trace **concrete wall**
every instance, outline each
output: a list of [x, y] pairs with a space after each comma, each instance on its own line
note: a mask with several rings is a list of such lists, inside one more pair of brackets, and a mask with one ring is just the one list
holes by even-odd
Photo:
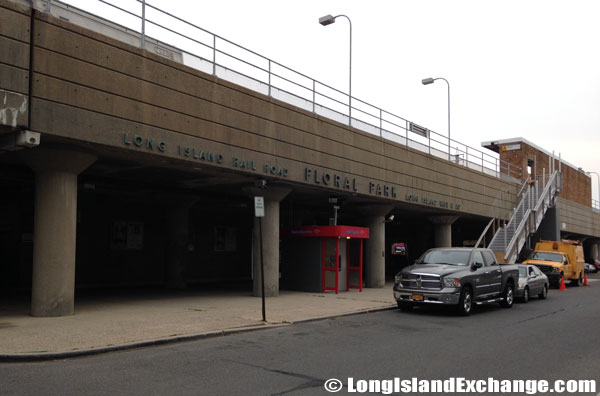
[[316, 292], [321, 292], [322, 288], [322, 238], [285, 237], [283, 239], [281, 253], [282, 258], [281, 263], [281, 289], [294, 290]]
[[[35, 26], [34, 70], [32, 85], [32, 130], [42, 132], [42, 139], [90, 143], [113, 148], [112, 155], [130, 157], [134, 151], [152, 160], [186, 162], [190, 167], [205, 166], [293, 183], [320, 187], [389, 202], [402, 202], [447, 211], [505, 218], [513, 206], [518, 186], [353, 129], [211, 76], [153, 54], [45, 15], [37, 14]], [[18, 36], [27, 37], [27, 23], [11, 26]], [[213, 153], [213, 160], [201, 158], [200, 152]], [[4, 18], [9, 19], [7, 8], [0, 8]], [[20, 52], [28, 54], [27, 45]]]
[[[79, 196], [79, 207], [77, 243], [77, 260], [76, 282], [79, 287], [94, 286], [108, 286], [140, 284], [164, 284], [167, 271], [168, 244], [169, 232], [168, 228], [169, 212], [164, 200], [154, 197], [147, 197], [142, 200], [139, 196], [113, 193], [108, 194], [93, 190], [82, 192]], [[252, 223], [244, 208], [224, 210], [224, 205], [198, 198], [198, 203], [189, 210], [190, 230], [183, 243], [191, 245], [186, 251], [183, 272], [188, 283], [250, 277], [251, 269], [248, 257]], [[140, 225], [139, 239], [132, 242], [126, 240], [127, 236], [116, 235], [129, 225]], [[217, 228], [233, 233], [231, 246], [217, 247]]]
[[27, 125], [28, 116], [29, 62], [30, 22], [30, 9], [5, 2], [0, 5], [0, 133], [7, 132]]
[[[165, 280], [165, 260], [168, 235], [166, 229], [165, 208], [151, 198], [143, 202], [130, 200], [122, 196], [113, 196], [96, 194], [85, 191], [79, 194], [79, 212], [77, 230], [76, 282], [78, 287], [96, 286], [110, 286], [138, 284], [163, 284]], [[140, 224], [139, 239], [133, 244], [127, 238], [129, 224]]]
[[595, 211], [588, 207], [568, 200], [563, 198], [558, 198], [557, 205], [560, 217], [560, 229], [562, 233], [571, 233], [596, 237], [600, 237], [600, 212]]

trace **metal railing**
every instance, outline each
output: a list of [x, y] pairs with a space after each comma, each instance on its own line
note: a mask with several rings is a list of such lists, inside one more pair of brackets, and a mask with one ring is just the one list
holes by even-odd
[[[85, 11], [68, 3], [80, 4], [74, 0], [46, 0], [43, 7], [38, 7], [41, 11], [54, 14], [57, 8], [66, 8], [81, 13], [90, 13], [105, 20], [102, 33], [129, 43], [133, 35], [140, 47], [148, 49], [151, 42], [153, 52], [180, 61], [186, 65], [336, 121], [406, 146], [487, 174], [519, 183], [523, 172], [519, 167], [500, 160], [496, 154], [491, 154], [451, 139], [434, 131], [425, 129], [426, 133], [416, 133], [411, 131], [409, 120], [353, 97], [350, 106], [348, 94], [314, 79], [199, 27], [153, 5], [148, 0], [120, 0], [113, 3], [106, 0], [98, 0], [87, 2]], [[83, 27], [94, 29], [89, 24]], [[32, 0], [35, 3], [45, 0]]]
[[507, 263], [514, 263], [530, 235], [537, 231], [548, 209], [554, 205], [554, 201], [561, 188], [561, 175], [559, 171], [555, 171], [552, 175], [545, 175], [541, 177], [541, 184], [537, 179], [534, 183], [529, 183], [518, 206], [514, 211], [508, 224], [498, 230], [492, 239], [489, 246], [494, 252], [504, 252], [504, 257]]
[[487, 225], [477, 241], [476, 242], [474, 246], [474, 248], [478, 248], [481, 242], [484, 241], [486, 235], [488, 231], [496, 219], [492, 218]]

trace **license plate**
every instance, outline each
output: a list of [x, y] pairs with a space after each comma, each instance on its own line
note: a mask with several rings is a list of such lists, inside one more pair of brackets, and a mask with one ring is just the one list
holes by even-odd
[[423, 295], [417, 294], [413, 294], [412, 297], [413, 300], [416, 301], [423, 301]]

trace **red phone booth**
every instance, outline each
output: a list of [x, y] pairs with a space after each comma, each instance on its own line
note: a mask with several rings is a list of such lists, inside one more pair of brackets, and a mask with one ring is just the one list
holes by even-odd
[[335, 291], [355, 289], [362, 291], [363, 255], [363, 239], [369, 239], [369, 228], [346, 226], [306, 226], [286, 229], [281, 229], [281, 234], [285, 239], [282, 244], [281, 277], [280, 286], [284, 289], [307, 291]]

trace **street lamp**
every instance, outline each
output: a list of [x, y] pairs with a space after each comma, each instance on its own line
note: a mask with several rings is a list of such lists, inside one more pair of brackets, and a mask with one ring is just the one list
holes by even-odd
[[450, 134], [450, 86], [448, 81], [444, 78], [426, 78], [422, 80], [422, 84], [424, 85], [428, 85], [434, 83], [434, 81], [438, 80], [442, 80], [446, 82], [448, 89], [448, 101], [447, 99], [448, 107], [448, 147], [449, 161], [450, 159], [450, 148], [451, 144], [450, 139], [451, 141]]
[[590, 172], [586, 172], [587, 175], [595, 174], [597, 176], [598, 194], [598, 204], [600, 209], [600, 176], [597, 172], [591, 171]]
[[344, 17], [348, 20], [350, 29], [349, 30], [349, 125], [351, 125], [351, 116], [352, 104], [351, 106], [352, 94], [351, 90], [352, 84], [352, 25], [351, 21], [349, 17], [345, 15], [339, 15], [335, 16], [327, 15], [319, 18], [319, 23], [324, 26], [326, 26], [334, 23], [336, 18], [340, 17]]

